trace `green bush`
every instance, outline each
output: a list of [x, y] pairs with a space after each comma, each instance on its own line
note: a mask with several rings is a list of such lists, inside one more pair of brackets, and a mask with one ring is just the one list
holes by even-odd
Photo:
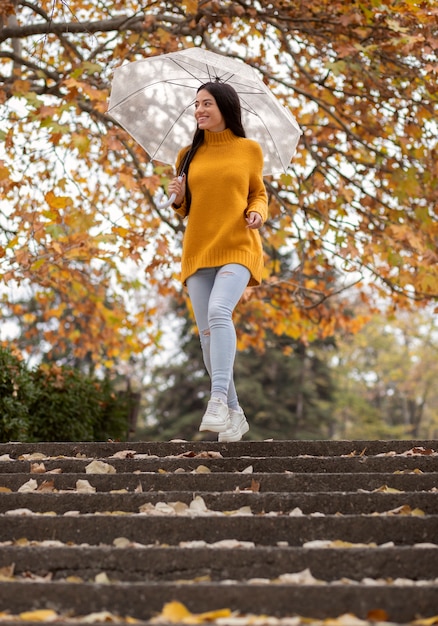
[[22, 360], [11, 351], [0, 346], [0, 441], [26, 441], [29, 425], [29, 407], [35, 397], [35, 389], [32, 376], [27, 370]]
[[37, 391], [34, 401], [30, 407], [31, 422], [30, 420], [29, 438], [33, 441], [91, 441], [94, 437], [94, 425], [99, 420], [101, 409], [101, 394], [98, 383], [89, 377], [85, 376], [78, 370], [68, 367], [63, 367], [43, 364], [34, 371], [33, 377]]
[[0, 347], [0, 441], [86, 441], [127, 438], [129, 430], [129, 418], [132, 400], [130, 394], [115, 391], [113, 382], [109, 377], [103, 381], [83, 374], [79, 369], [51, 364], [43, 364], [31, 371], [27, 370], [25, 364], [12, 351]]

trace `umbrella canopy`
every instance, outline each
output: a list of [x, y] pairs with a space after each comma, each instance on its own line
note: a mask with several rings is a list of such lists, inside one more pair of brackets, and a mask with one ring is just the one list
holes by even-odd
[[152, 57], [123, 65], [116, 69], [114, 74], [108, 112], [146, 151], [153, 160], [173, 164], [180, 149], [191, 144], [196, 127], [193, 106], [198, 88], [204, 83], [217, 80], [230, 84], [238, 93], [242, 109], [242, 119], [247, 137], [260, 142], [264, 156], [264, 174], [272, 174], [286, 170], [296, 150], [301, 131], [293, 115], [282, 106], [252, 67], [240, 61], [199, 48], [190, 48], [182, 51]]

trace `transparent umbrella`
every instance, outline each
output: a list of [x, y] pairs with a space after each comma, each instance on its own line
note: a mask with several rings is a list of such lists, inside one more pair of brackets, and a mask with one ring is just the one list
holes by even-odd
[[264, 174], [273, 174], [286, 171], [295, 152], [301, 133], [298, 123], [288, 109], [282, 106], [254, 69], [244, 62], [199, 48], [190, 48], [180, 51], [148, 58], [120, 66], [114, 72], [108, 112], [146, 151], [152, 160], [174, 165], [179, 150], [191, 143], [196, 126], [193, 107], [197, 90], [204, 83], [217, 80], [228, 83], [234, 87], [241, 101], [243, 123], [247, 137], [258, 141], [262, 148], [264, 157]]

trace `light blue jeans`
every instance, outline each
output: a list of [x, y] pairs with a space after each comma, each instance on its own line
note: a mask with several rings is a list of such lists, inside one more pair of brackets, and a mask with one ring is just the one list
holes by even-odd
[[247, 268], [239, 264], [228, 264], [220, 267], [202, 268], [187, 279], [187, 287], [199, 332], [204, 363], [211, 379], [211, 396], [221, 398], [232, 409], [237, 409], [239, 405], [233, 378], [233, 370], [236, 351], [236, 333], [232, 318], [232, 314], [244, 291], [250, 278], [250, 273]]

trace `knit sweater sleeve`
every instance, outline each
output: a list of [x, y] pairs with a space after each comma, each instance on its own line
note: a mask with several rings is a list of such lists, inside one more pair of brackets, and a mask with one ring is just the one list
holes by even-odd
[[263, 154], [260, 146], [256, 141], [251, 141], [253, 149], [253, 167], [250, 175], [248, 199], [248, 205], [245, 213], [255, 212], [259, 213], [262, 218], [263, 222], [265, 222], [268, 216], [268, 206], [266, 189], [264, 184], [262, 172], [263, 170]]

